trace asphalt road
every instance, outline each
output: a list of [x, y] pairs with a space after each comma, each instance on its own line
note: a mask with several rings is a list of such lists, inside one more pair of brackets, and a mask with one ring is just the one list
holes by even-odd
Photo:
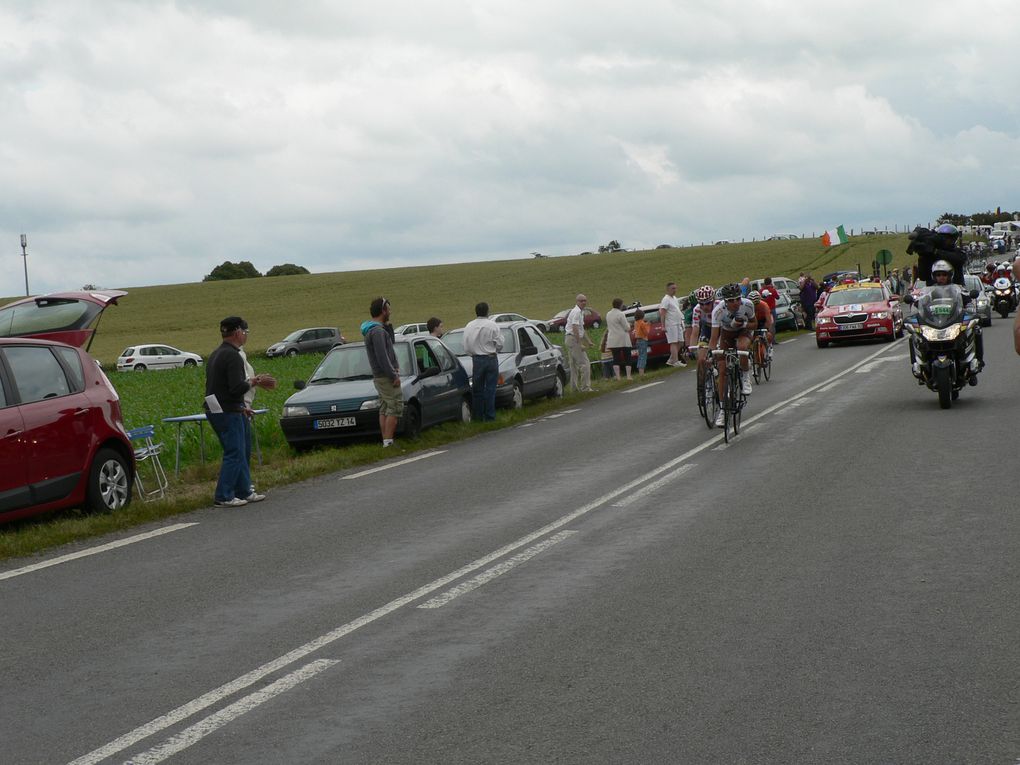
[[[7, 763], [480, 763], [1015, 763], [1020, 758], [1019, 511], [1014, 495], [1018, 370], [1007, 320], [985, 330], [988, 369], [948, 412], [909, 376], [904, 342], [818, 349], [809, 335], [779, 348], [773, 380], [757, 388], [745, 413], [744, 433], [728, 446], [697, 417], [693, 372], [677, 372], [661, 383], [604, 396], [514, 429], [484, 435], [376, 472], [344, 472], [276, 491], [258, 506], [200, 511], [161, 525], [1, 567], [0, 761]], [[166, 532], [41, 568], [23, 569], [152, 531]]]

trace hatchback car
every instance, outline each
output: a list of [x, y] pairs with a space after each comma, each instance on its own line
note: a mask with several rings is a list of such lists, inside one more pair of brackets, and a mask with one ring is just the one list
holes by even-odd
[[506, 324], [516, 322], [527, 322], [537, 327], [543, 332], [547, 332], [547, 322], [541, 321], [531, 320], [517, 313], [497, 313], [490, 314], [489, 318], [498, 324]]
[[[571, 308], [559, 312], [551, 319], [543, 324], [547, 327], [544, 331], [552, 333], [564, 331], [566, 320]], [[583, 320], [585, 328], [598, 329], [601, 325], [602, 318], [597, 310], [590, 308], [585, 308], [583, 311]]]
[[394, 335], [408, 337], [420, 335], [428, 335], [429, 333], [427, 323], [421, 322], [423, 323], [411, 323], [400, 325], [394, 329]]
[[[562, 350], [548, 341], [538, 327], [528, 322], [515, 322], [500, 328], [503, 344], [502, 349], [497, 355], [499, 375], [497, 383], [496, 396], [497, 405], [520, 409], [525, 400], [545, 396], [557, 398], [562, 396], [568, 379]], [[455, 353], [469, 376], [473, 368], [472, 357], [463, 350], [464, 328], [447, 332], [443, 337], [443, 342]]]
[[984, 327], [991, 326], [992, 322], [992, 302], [984, 284], [979, 277], [971, 274], [964, 275], [965, 285], [965, 289], [971, 292], [976, 291], [978, 296], [973, 300], [974, 310], [979, 319], [980, 325]]
[[195, 367], [202, 364], [202, 357], [197, 354], [180, 350], [171, 346], [151, 344], [130, 346], [121, 353], [117, 360], [117, 371], [136, 371], [159, 370], [186, 367]]
[[781, 293], [777, 299], [775, 322], [775, 331], [787, 330], [794, 331], [806, 325], [802, 308], [799, 302], [795, 303], [791, 303], [790, 299], [785, 293]]
[[325, 353], [338, 344], [344, 343], [345, 339], [337, 328], [329, 327], [317, 327], [296, 330], [288, 335], [282, 340], [270, 346], [266, 351], [267, 357], [294, 356], [304, 353]]
[[122, 509], [130, 503], [134, 468], [133, 448], [124, 427], [118, 395], [100, 367], [83, 349], [39, 339], [0, 338], [0, 523], [52, 510], [81, 506], [91, 511]]
[[668, 359], [670, 355], [670, 347], [666, 338], [665, 329], [661, 319], [660, 305], [657, 303], [643, 306], [625, 309], [624, 313], [631, 327], [630, 334], [632, 346], [632, 359], [636, 362], [638, 356], [636, 339], [633, 328], [635, 311], [640, 310], [644, 312], [644, 321], [649, 323], [647, 357], [648, 361]]
[[[280, 422], [285, 438], [292, 447], [300, 449], [319, 443], [379, 434], [379, 399], [364, 343], [358, 342], [332, 348], [306, 382], [294, 383], [299, 390], [286, 400]], [[396, 432], [415, 438], [422, 428], [450, 420], [471, 421], [471, 392], [467, 374], [452, 352], [440, 340], [430, 337], [397, 338], [394, 349], [401, 375], [401, 392], [406, 406]]]

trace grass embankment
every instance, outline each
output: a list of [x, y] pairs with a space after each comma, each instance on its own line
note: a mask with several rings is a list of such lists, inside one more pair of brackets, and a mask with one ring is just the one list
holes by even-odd
[[[185, 369], [154, 373], [116, 373], [114, 360], [123, 348], [138, 342], [162, 342], [206, 355], [219, 343], [216, 329], [222, 316], [239, 313], [250, 322], [249, 356], [257, 371], [271, 373], [281, 382], [277, 391], [258, 391], [256, 406], [271, 410], [256, 421], [265, 464], [255, 470], [259, 487], [266, 488], [394, 456], [394, 452], [364, 443], [294, 455], [283, 439], [277, 420], [295, 379], [306, 379], [322, 356], [265, 359], [263, 349], [298, 327], [323, 325], [340, 326], [349, 340], [360, 339], [358, 329], [371, 299], [381, 294], [393, 301], [395, 324], [440, 316], [449, 330], [470, 321], [476, 301], [487, 300], [494, 311], [513, 310], [535, 319], [546, 319], [571, 304], [577, 291], [588, 294], [591, 306], [605, 314], [613, 297], [650, 303], [658, 301], [668, 280], [677, 280], [682, 295], [705, 282], [716, 285], [748, 276], [814, 274], [869, 264], [878, 250], [886, 247], [897, 255], [897, 265], [906, 265], [906, 236], [855, 237], [849, 244], [825, 251], [816, 240], [796, 240], [570, 257], [377, 270], [137, 288], [104, 314], [91, 350], [100, 359], [121, 396], [126, 426], [157, 425], [157, 439], [165, 443], [164, 465], [172, 471], [176, 426], [162, 424], [162, 418], [201, 412], [205, 371]], [[126, 513], [88, 517], [72, 511], [0, 527], [0, 559], [32, 553], [64, 542], [126, 528], [209, 504], [220, 457], [219, 443], [206, 427], [207, 463], [200, 462], [198, 427], [188, 423], [182, 430], [181, 478], [172, 480], [172, 500], [143, 504], [137, 500]], [[438, 446], [485, 430], [509, 426], [583, 399], [582, 394], [569, 394], [558, 402], [529, 403], [521, 412], [501, 412], [494, 424], [450, 424], [427, 431], [419, 442], [400, 444], [397, 454]], [[653, 371], [645, 380], [672, 373], [672, 369]], [[602, 390], [615, 390], [618, 383], [602, 382]]]

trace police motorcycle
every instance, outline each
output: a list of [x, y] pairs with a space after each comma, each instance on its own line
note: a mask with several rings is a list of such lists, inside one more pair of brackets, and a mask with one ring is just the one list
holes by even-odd
[[993, 302], [993, 309], [1000, 314], [1002, 318], [1007, 318], [1010, 312], [1016, 310], [1018, 301], [1016, 286], [1009, 277], [999, 276], [992, 282], [992, 290], [990, 296]]
[[[946, 283], [928, 287], [920, 297], [908, 301], [915, 303], [916, 313], [903, 324], [910, 335], [911, 368], [916, 380], [938, 394], [940, 407], [947, 410], [965, 385], [977, 385], [977, 376], [983, 367], [979, 318], [966, 312], [965, 301], [977, 297], [976, 290], [968, 293], [957, 285]], [[952, 272], [949, 264], [941, 261], [932, 268], [933, 273], [941, 271]]]

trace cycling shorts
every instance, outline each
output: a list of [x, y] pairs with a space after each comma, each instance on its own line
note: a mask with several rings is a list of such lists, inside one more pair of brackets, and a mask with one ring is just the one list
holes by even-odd
[[738, 332], [731, 332], [721, 329], [719, 336], [719, 345], [720, 349], [725, 350], [732, 348], [737, 348], [737, 342], [741, 337], [750, 338], [751, 332], [746, 329], [741, 330]]

